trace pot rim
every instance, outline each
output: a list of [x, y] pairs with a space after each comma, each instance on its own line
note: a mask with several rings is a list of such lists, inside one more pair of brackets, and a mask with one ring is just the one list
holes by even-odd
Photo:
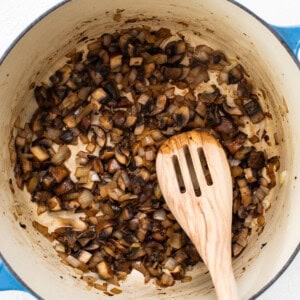
[[[11, 42], [9, 46], [4, 52], [0, 58], [0, 67], [6, 58], [13, 49], [17, 44], [33, 27], [50, 14], [64, 5], [72, 0], [63, 0], [52, 7], [48, 9], [30, 23], [24, 30], [19, 33], [15, 39]], [[234, 0], [225, 0], [227, 1], [243, 10], [252, 16], [260, 23], [268, 29], [280, 42], [292, 58], [294, 62], [297, 66], [300, 72], [300, 62], [295, 55], [287, 43], [271, 25], [262, 19], [253, 12], [239, 3]], [[249, 299], [250, 300], [256, 299], [261, 295], [275, 283], [278, 279], [287, 269], [300, 251], [300, 241], [296, 248], [291, 255], [287, 261], [275, 276], [264, 286]], [[5, 265], [10, 272], [25, 288], [29, 292], [38, 299], [43, 299], [34, 290], [30, 288], [14, 270], [6, 260], [0, 250], [0, 257], [3, 261]]]

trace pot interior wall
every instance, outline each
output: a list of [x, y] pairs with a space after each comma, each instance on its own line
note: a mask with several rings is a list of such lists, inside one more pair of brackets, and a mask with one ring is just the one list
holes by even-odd
[[[281, 171], [287, 170], [285, 185], [275, 187], [270, 196], [273, 205], [268, 212], [266, 225], [261, 235], [254, 232], [249, 245], [239, 258], [234, 261], [234, 267], [242, 299], [248, 298], [265, 285], [280, 269], [296, 247], [300, 237], [292, 231], [296, 221], [296, 202], [294, 196], [299, 188], [294, 182], [295, 172], [299, 163], [295, 155], [295, 140], [299, 133], [297, 128], [290, 128], [288, 121], [293, 122], [296, 118], [296, 80], [300, 81], [297, 67], [276, 38], [249, 15], [231, 3], [217, 0], [211, 1], [166, 1], [152, 0], [151, 4], [147, 1], [105, 1], [88, 0], [86, 1], [72, 1], [65, 4], [40, 21], [27, 33], [23, 36], [1, 65], [0, 72], [1, 99], [2, 103], [0, 111], [1, 128], [0, 136], [3, 143], [0, 167], [1, 174], [0, 185], [1, 191], [0, 214], [0, 251], [18, 275], [36, 292], [42, 297], [48, 299], [80, 299], [84, 298], [95, 299], [106, 296], [96, 289], [89, 290], [74, 271], [60, 263], [56, 253], [49, 242], [32, 228], [32, 221], [36, 216], [34, 205], [30, 203], [29, 196], [26, 191], [20, 192], [14, 183], [13, 166], [11, 162], [14, 158], [7, 146], [8, 140], [13, 146], [12, 129], [16, 121], [23, 125], [30, 117], [36, 106], [33, 96], [32, 84], [46, 80], [53, 71], [66, 60], [65, 56], [70, 50], [84, 46], [83, 38], [88, 37], [87, 41], [104, 33], [127, 27], [150, 25], [154, 28], [167, 27], [186, 36], [192, 44], [206, 44], [216, 49], [220, 49], [230, 56], [241, 61], [256, 85], [260, 87], [265, 109], [272, 114], [273, 120], [268, 119], [265, 124], [272, 135], [276, 131], [280, 140]], [[142, 276], [138, 273], [133, 273], [122, 285], [123, 293], [115, 298], [125, 299], [168, 299], [197, 298], [202, 294], [204, 299], [214, 299], [212, 285], [205, 266], [201, 265], [191, 272], [193, 278], [192, 282], [176, 285], [165, 290], [157, 289], [154, 284], [144, 285]], [[20, 228], [19, 223], [26, 224], [26, 229]], [[287, 114], [286, 100], [291, 113]], [[262, 244], [268, 242], [266, 246], [262, 248]], [[276, 55], [272, 50], [276, 47]]]

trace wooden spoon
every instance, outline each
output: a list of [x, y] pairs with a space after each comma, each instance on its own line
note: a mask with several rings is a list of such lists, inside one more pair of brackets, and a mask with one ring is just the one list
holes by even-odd
[[227, 300], [239, 300], [231, 262], [231, 236], [232, 214], [232, 180], [229, 165], [224, 150], [216, 139], [207, 133], [196, 131], [191, 131], [176, 135], [164, 142], [157, 155], [156, 168], [158, 179], [162, 193], [172, 213], [191, 240], [208, 268], [214, 284], [218, 299]]

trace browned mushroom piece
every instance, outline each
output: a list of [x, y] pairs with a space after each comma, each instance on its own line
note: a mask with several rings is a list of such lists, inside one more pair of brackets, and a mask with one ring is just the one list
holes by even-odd
[[159, 54], [155, 54], [150, 57], [148, 62], [152, 62], [157, 65], [162, 65], [167, 63], [168, 59], [167, 55], [160, 53]]
[[228, 83], [231, 84], [235, 84], [239, 82], [243, 79], [244, 73], [243, 67], [239, 64], [238, 65], [231, 69], [228, 73]]
[[49, 207], [50, 211], [60, 211], [62, 208], [61, 204], [61, 200], [56, 196], [55, 196], [51, 198], [50, 198], [47, 203], [48, 207]]
[[59, 196], [65, 194], [69, 192], [74, 188], [74, 184], [70, 178], [67, 178], [59, 184], [54, 190], [56, 194], [57, 195]]
[[114, 55], [116, 56], [111, 56], [110, 59], [110, 69], [111, 67], [112, 71], [114, 71], [118, 70], [122, 65], [122, 61], [123, 55]]
[[190, 118], [190, 110], [188, 106], [181, 106], [181, 107], [176, 109], [173, 115], [174, 120], [176, 125], [175, 130], [179, 131], [180, 130], [186, 126]]
[[238, 129], [236, 125], [234, 124], [232, 120], [226, 117], [221, 117], [220, 120], [220, 124], [219, 124], [215, 127], [214, 128], [215, 131], [219, 132], [222, 136], [224, 140], [228, 140], [226, 139], [231, 138], [234, 136], [235, 136], [238, 131]]
[[116, 159], [112, 159], [108, 162], [107, 167], [107, 171], [110, 173], [114, 173], [119, 170], [121, 169], [121, 167], [119, 163]]
[[94, 99], [100, 102], [108, 97], [107, 93], [105, 92], [103, 88], [97, 88], [96, 91], [95, 89], [91, 95], [92, 99]]
[[198, 95], [198, 100], [204, 103], [208, 102], [209, 103], [213, 102], [217, 99], [220, 94], [220, 92], [216, 85], [212, 85], [211, 87], [212, 91], [208, 92], [204, 92]]
[[113, 126], [113, 124], [111, 116], [110, 117], [106, 114], [103, 114], [99, 116], [99, 126], [105, 131], [107, 131], [112, 130]]
[[130, 59], [129, 66], [141, 66], [143, 63], [143, 57], [131, 57]]
[[175, 282], [173, 276], [166, 273], [163, 273], [161, 277], [156, 281], [156, 284], [162, 287], [166, 287], [174, 285]]
[[62, 166], [58, 166], [50, 168], [49, 172], [53, 177], [56, 182], [59, 183], [64, 179], [70, 174], [70, 172], [65, 166], [61, 165]]
[[248, 164], [250, 168], [257, 169], [261, 169], [263, 168], [265, 164], [265, 160], [264, 153], [262, 151], [258, 151], [252, 150], [254, 151], [251, 151], [248, 161]]
[[72, 73], [72, 67], [71, 69], [70, 65], [64, 65], [61, 69], [57, 70], [54, 75], [50, 76], [50, 78], [49, 78], [53, 84], [64, 85], [69, 79]]
[[43, 147], [39, 146], [34, 146], [30, 148], [31, 153], [40, 161], [44, 161], [48, 159], [49, 158], [49, 154], [48, 153]]
[[225, 102], [222, 103], [223, 107], [223, 110], [230, 115], [235, 116], [242, 116], [243, 114], [242, 110], [238, 107], [236, 106], [234, 107], [230, 106]]
[[184, 41], [180, 40], [178, 41], [173, 41], [167, 44], [165, 48], [165, 53], [167, 54], [168, 58], [168, 63], [172, 64], [179, 63], [183, 60], [186, 53], [186, 44]]
[[167, 67], [165, 68], [163, 73], [166, 80], [170, 80], [175, 81], [181, 79], [183, 74], [183, 68], [181, 67]]
[[237, 96], [240, 97], [245, 98], [249, 98], [251, 94], [252, 90], [252, 86], [251, 85], [246, 79], [242, 79], [238, 84], [237, 89]]
[[241, 246], [237, 244], [233, 244], [232, 250], [234, 258], [235, 257], [236, 257], [241, 253], [244, 248]]
[[247, 101], [243, 106], [247, 115], [248, 115], [253, 124], [256, 124], [263, 120], [265, 116], [262, 110], [258, 101], [258, 100], [253, 97]]
[[209, 81], [209, 74], [207, 70], [207, 67], [203, 66], [197, 66], [193, 68], [192, 68], [186, 78], [186, 80], [189, 85], [191, 89], [195, 89], [200, 83]]
[[252, 203], [252, 193], [245, 179], [238, 179], [238, 181], [237, 182], [240, 189], [241, 198], [243, 206], [246, 207]]
[[115, 150], [115, 157], [117, 161], [121, 164], [126, 165], [128, 162], [126, 155], [123, 154], [119, 148], [120, 147], [116, 147]]
[[227, 148], [231, 154], [233, 154], [237, 152], [242, 146], [246, 141], [247, 140], [247, 136], [245, 133], [241, 132], [240, 132], [232, 139], [224, 141], [224, 144]]
[[127, 113], [125, 111], [119, 110], [117, 111], [116, 111], [112, 117], [112, 120], [115, 127], [119, 128], [123, 128], [127, 119]]

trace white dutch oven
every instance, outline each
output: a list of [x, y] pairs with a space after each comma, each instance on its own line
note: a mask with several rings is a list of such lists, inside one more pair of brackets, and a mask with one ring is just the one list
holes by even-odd
[[[300, 97], [299, 93], [300, 71], [295, 59], [282, 44], [279, 38], [253, 16], [233, 3], [222, 0], [153, 0], [149, 1], [123, 0], [74, 0], [60, 5], [48, 13], [26, 32], [8, 52], [0, 67], [0, 96], [1, 102], [0, 113], [2, 150], [0, 160], [0, 188], [1, 192], [0, 207], [0, 250], [3, 258], [11, 269], [36, 296], [47, 299], [103, 299], [107, 297], [98, 290], [87, 290], [86, 286], [70, 268], [60, 263], [58, 258], [49, 241], [34, 230], [31, 224], [35, 214], [35, 208], [31, 207], [28, 194], [17, 189], [14, 182], [13, 167], [10, 158], [9, 143], [12, 139], [12, 126], [19, 117], [21, 121], [28, 120], [36, 106], [33, 97], [32, 83], [44, 80], [70, 50], [83, 44], [80, 40], [84, 37], [98, 37], [102, 33], [122, 28], [146, 24], [156, 28], [162, 26], [170, 28], [175, 32], [180, 31], [187, 35], [191, 42], [204, 43], [216, 48], [222, 49], [226, 53], [238, 57], [254, 81], [264, 90], [265, 100], [265, 107], [273, 116], [274, 129], [280, 138], [281, 171], [286, 171], [286, 176], [283, 184], [277, 186], [271, 195], [272, 206], [268, 212], [266, 226], [261, 234], [254, 233], [248, 246], [239, 258], [233, 262], [239, 290], [242, 299], [254, 298], [270, 285], [283, 271], [299, 250], [300, 177]], [[134, 273], [122, 285], [123, 293], [113, 298], [120, 299], [214, 299], [215, 295], [206, 268], [201, 265], [192, 272], [193, 280], [188, 283], [178, 283], [174, 286], [163, 290], [157, 289], [154, 284], [144, 285], [142, 276], [138, 273]], [[117, 9], [124, 9], [118, 22], [114, 21], [113, 17]], [[26, 225], [26, 230], [20, 227], [19, 222]]]

